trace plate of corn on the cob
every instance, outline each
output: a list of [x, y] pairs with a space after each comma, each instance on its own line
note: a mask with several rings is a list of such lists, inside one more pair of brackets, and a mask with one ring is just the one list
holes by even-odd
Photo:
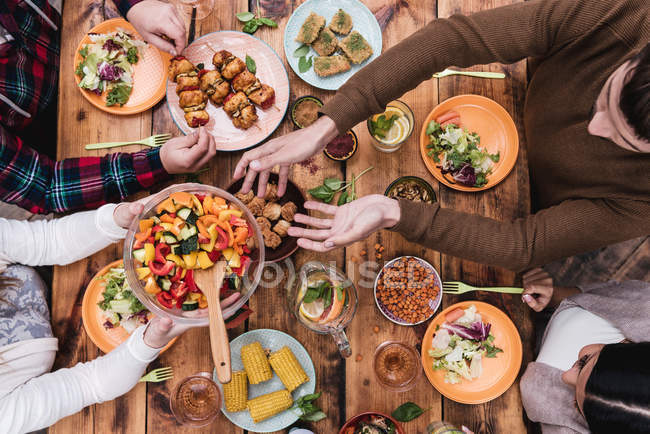
[[316, 384], [316, 379], [314, 365], [306, 349], [293, 337], [280, 331], [269, 329], [258, 329], [242, 334], [230, 342], [231, 352], [232, 380], [228, 383], [222, 384], [214, 377], [222, 392], [222, 412], [232, 423], [248, 431], [260, 433], [272, 432], [284, 429], [295, 422], [299, 417], [299, 411], [290, 409], [300, 397], [314, 393]]

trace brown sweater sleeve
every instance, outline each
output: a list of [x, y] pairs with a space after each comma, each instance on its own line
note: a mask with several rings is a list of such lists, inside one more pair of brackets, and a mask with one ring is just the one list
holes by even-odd
[[502, 221], [442, 208], [437, 204], [429, 205], [400, 199], [401, 220], [392, 230], [400, 233], [407, 239], [443, 253], [486, 264], [510, 269], [517, 272], [548, 263], [554, 260], [597, 249], [610, 244], [650, 234], [650, 203], [628, 200], [592, 200], [582, 199], [566, 201], [558, 205], [540, 211], [533, 215], [512, 221]]
[[463, 67], [494, 62], [512, 63], [527, 57], [541, 56], [552, 51], [553, 47], [561, 46], [597, 24], [612, 7], [611, 0], [534, 0], [480, 12], [469, 16], [455, 15], [447, 19], [437, 19], [387, 51], [354, 75], [320, 111], [335, 121], [339, 131], [345, 131], [374, 114], [382, 112], [387, 104], [412, 89], [435, 73], [451, 66]]

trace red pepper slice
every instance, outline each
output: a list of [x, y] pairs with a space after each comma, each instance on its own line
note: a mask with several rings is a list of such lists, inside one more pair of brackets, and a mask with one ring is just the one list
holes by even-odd
[[234, 93], [230, 92], [232, 93], [230, 93], [225, 97], [223, 102], [225, 103], [229, 101], [234, 95]]
[[177, 299], [183, 298], [187, 293], [188, 292], [188, 288], [185, 282], [179, 281], [173, 282], [170, 288], [170, 292], [173, 297]]
[[193, 278], [193, 270], [187, 270], [184, 280], [190, 292], [201, 292], [199, 288], [197, 286]]
[[156, 296], [157, 299], [160, 304], [165, 307], [171, 309], [173, 305], [173, 302], [172, 297], [169, 293], [165, 291], [160, 291]]
[[[170, 279], [171, 282], [175, 282], [180, 280], [182, 275], [183, 269], [182, 267], [177, 267], [177, 269], [175, 275], [172, 277]], [[192, 270], [187, 270], [190, 271]]]
[[203, 236], [199, 234], [198, 237], [198, 243], [201, 244], [208, 244], [210, 243], [210, 239]]
[[230, 220], [229, 222], [231, 226], [248, 226], [248, 222], [244, 219], [240, 217], [234, 216], [236, 215], [232, 215], [230, 216]]
[[182, 309], [182, 305], [185, 300], [185, 297], [183, 297], [176, 300], [176, 307], [180, 309]]
[[203, 202], [206, 196], [206, 194], [195, 193], [194, 195], [195, 195], [200, 202]]
[[215, 245], [214, 249], [217, 250], [222, 250], [228, 247], [229, 238], [225, 231], [218, 226], [216, 226], [216, 228], [218, 235]]
[[145, 243], [145, 240], [137, 240], [134, 242], [133, 249], [135, 250], [143, 248]]
[[171, 248], [166, 244], [164, 243], [160, 243], [156, 245], [155, 250], [155, 261], [161, 263], [165, 263], [166, 261], [166, 256], [171, 252]]
[[216, 247], [210, 252], [208, 252], [208, 256], [211, 262], [212, 261], [213, 263], [217, 262], [221, 255], [221, 251], [216, 249]]
[[156, 261], [152, 261], [149, 263], [149, 267], [153, 274], [160, 276], [165, 276], [170, 273], [175, 265], [174, 261], [166, 261], [165, 263], [161, 263]]
[[243, 245], [242, 248], [243, 252], [250, 255], [251, 251], [248, 247], [247, 245]]
[[240, 258], [240, 263], [241, 263], [240, 267], [234, 268], [231, 270], [235, 273], [240, 277], [244, 275], [246, 271], [247, 266], [252, 262], [250, 257], [243, 255]]
[[275, 95], [270, 98], [267, 99], [261, 103], [261, 108], [264, 109], [264, 110], [269, 108], [274, 105], [275, 101]]
[[152, 233], [154, 234], [160, 231], [164, 231], [164, 228], [160, 225], [155, 225], [152, 229]]
[[154, 244], [155, 242], [155, 238], [152, 234], [152, 236], [148, 237], [146, 241], [147, 243]]

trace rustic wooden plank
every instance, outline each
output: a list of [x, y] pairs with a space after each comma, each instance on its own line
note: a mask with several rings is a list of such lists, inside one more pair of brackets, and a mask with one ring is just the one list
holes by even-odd
[[[348, 275], [354, 275], [359, 293], [359, 307], [348, 333], [353, 345], [354, 355], [347, 363], [346, 389], [347, 393], [347, 418], [364, 411], [375, 410], [390, 414], [398, 405], [410, 400], [425, 408], [432, 408], [424, 416], [403, 425], [407, 433], [424, 433], [428, 422], [442, 418], [442, 403], [440, 395], [436, 392], [423, 374], [413, 389], [407, 392], [397, 393], [383, 388], [375, 378], [372, 366], [373, 355], [377, 346], [385, 341], [400, 341], [416, 347], [419, 351], [426, 326], [409, 327], [399, 326], [386, 319], [377, 308], [373, 296], [374, 278], [381, 265], [392, 258], [403, 255], [414, 255], [425, 259], [439, 269], [441, 256], [436, 252], [405, 241], [400, 235], [387, 231], [382, 231], [346, 249], [346, 262]], [[437, 184], [432, 176], [426, 169], [419, 156], [419, 132], [426, 116], [437, 103], [437, 82], [429, 80], [398, 99], [409, 105], [414, 113], [416, 123], [412, 135], [399, 151], [389, 154], [379, 152], [374, 148], [365, 122], [355, 127], [360, 144], [357, 154], [347, 162], [346, 172], [349, 179], [371, 165], [376, 168], [360, 179], [357, 185], [359, 196], [370, 194], [382, 194], [390, 183], [399, 176], [414, 175], [424, 178], [437, 190]], [[396, 44], [436, 17], [436, 1], [430, 0], [415, 3], [373, 0], [364, 2], [379, 18], [383, 28], [383, 46], [385, 50]], [[366, 262], [374, 265], [371, 280], [360, 275], [361, 265]], [[381, 259], [376, 259], [375, 243], [385, 246]], [[366, 257], [361, 256], [362, 249], [368, 253]], [[380, 331], [374, 332], [376, 326]]]
[[[107, 114], [94, 107], [83, 98], [74, 81], [74, 67], [72, 60], [79, 42], [87, 31], [103, 20], [114, 17], [117, 13], [111, 2], [83, 0], [71, 6], [64, 7], [61, 40], [61, 64], [59, 86], [58, 145], [58, 158], [104, 155], [106, 151], [84, 151], [83, 146], [87, 143], [92, 142], [135, 139], [148, 136], [151, 129], [151, 113], [124, 117]], [[91, 277], [106, 264], [121, 257], [121, 247], [114, 245], [91, 257], [65, 267], [55, 267], [52, 291], [52, 321], [55, 335], [59, 338], [59, 352], [55, 367], [66, 367], [98, 357], [101, 353], [85, 334], [81, 320], [81, 303], [84, 291]], [[88, 407], [81, 412], [64, 419], [52, 427], [49, 431], [68, 433], [116, 432], [145, 433], [144, 414], [146, 398], [145, 387], [137, 387], [128, 394], [112, 402]], [[126, 152], [135, 151], [138, 147], [128, 147], [119, 150]]]
[[[314, 432], [333, 433], [343, 424], [345, 416], [345, 362], [338, 354], [336, 346], [330, 337], [316, 334], [299, 324], [291, 312], [285, 309], [286, 303], [285, 286], [281, 283], [277, 287], [259, 288], [251, 301], [251, 306], [256, 312], [249, 320], [249, 329], [270, 328], [281, 330], [293, 336], [304, 345], [311, 356], [314, 363], [317, 376], [316, 391], [322, 391], [324, 395], [316, 402], [328, 415], [327, 419], [311, 425]], [[301, 80], [291, 69], [287, 63], [283, 47], [284, 28], [289, 16], [301, 2], [275, 1], [260, 1], [263, 15], [273, 17], [278, 23], [278, 29], [273, 29], [265, 27], [257, 31], [255, 35], [270, 45], [282, 59], [289, 74], [291, 93], [291, 103], [298, 97], [309, 94], [326, 101], [332, 93], [313, 88]], [[305, 163], [294, 165], [289, 178], [299, 186], [307, 197], [307, 190], [320, 184], [327, 177], [342, 177], [341, 167], [320, 154]], [[296, 270], [307, 262], [314, 260], [326, 263], [332, 261], [339, 264], [343, 263], [343, 251], [320, 254], [299, 250], [292, 258]], [[288, 133], [294, 128], [288, 116], [272, 137]], [[251, 2], [251, 11], [256, 11], [255, 2]]]
[[[454, 95], [475, 93], [492, 98], [504, 107], [513, 117], [518, 128], [520, 144], [520, 151], [515, 169], [499, 186], [487, 191], [473, 194], [457, 192], [442, 186], [440, 192], [440, 203], [445, 207], [483, 215], [502, 220], [510, 219], [522, 216], [529, 212], [530, 207], [525, 138], [523, 132], [523, 106], [526, 84], [526, 69], [524, 61], [513, 65], [505, 66], [495, 64], [469, 69], [478, 70], [503, 71], [507, 74], [506, 80], [486, 80], [464, 77], [450, 77], [439, 80], [439, 100], [443, 101]], [[504, 395], [486, 404], [475, 406], [464, 405], [445, 399], [443, 405], [445, 420], [459, 424], [463, 423], [476, 432], [496, 433], [509, 432], [525, 432], [527, 424], [521, 404], [518, 380]], [[533, 336], [530, 311], [517, 296], [495, 294], [475, 293], [460, 297], [446, 296], [442, 305], [448, 306], [461, 300], [474, 299], [486, 301], [504, 310], [518, 327], [524, 346], [524, 357], [522, 368], [529, 362], [532, 354]], [[461, 280], [470, 284], [489, 285], [510, 285], [515, 283], [516, 277], [514, 273], [503, 269], [487, 266], [442, 255], [442, 274], [444, 280]], [[447, 17], [455, 13], [467, 14], [512, 3], [516, 1], [508, 0], [473, 1], [469, 0], [439, 0], [438, 5], [438, 17]]]

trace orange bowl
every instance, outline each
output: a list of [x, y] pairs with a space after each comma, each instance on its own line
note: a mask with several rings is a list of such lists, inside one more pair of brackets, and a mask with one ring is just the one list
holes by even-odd
[[[465, 404], [478, 404], [490, 401], [498, 397], [508, 390], [517, 377], [522, 361], [522, 346], [521, 339], [515, 326], [506, 314], [492, 305], [478, 301], [464, 301], [448, 307], [438, 314], [431, 322], [428, 327], [422, 342], [422, 364], [426, 375], [430, 382], [442, 395], [454, 401]], [[502, 349], [503, 353], [498, 353], [495, 358], [482, 358], [483, 372], [481, 376], [470, 381], [463, 378], [459, 384], [444, 383], [444, 370], [433, 370], [433, 357], [428, 355], [428, 350], [432, 349], [432, 339], [438, 326], [445, 322], [445, 315], [456, 308], [467, 309], [471, 304], [475, 305], [484, 322], [492, 324], [490, 332], [495, 338], [494, 345]]]
[[[123, 105], [106, 106], [106, 92], [98, 95], [88, 90], [78, 87], [81, 80], [79, 76], [74, 74], [77, 87], [85, 98], [93, 105], [101, 110], [118, 115], [129, 115], [138, 113], [148, 110], [156, 104], [165, 96], [166, 90], [167, 72], [170, 61], [171, 55], [159, 50], [151, 44], [148, 44], [140, 50], [140, 58], [133, 68], [133, 89], [128, 101]], [[122, 18], [113, 18], [105, 21], [92, 28], [88, 33], [107, 33], [122, 29], [132, 34], [134, 38], [143, 40], [132, 25]], [[79, 52], [84, 45], [92, 43], [87, 33], [77, 47], [73, 62], [73, 72], [82, 60]]]
[[[446, 100], [434, 108], [425, 119], [420, 134], [420, 147], [421, 155], [427, 168], [438, 181], [449, 187], [460, 191], [475, 192], [489, 189], [501, 182], [512, 170], [516, 162], [519, 145], [517, 129], [511, 116], [503, 107], [491, 99], [477, 95], [459, 95]], [[481, 146], [486, 148], [491, 153], [500, 152], [500, 161], [494, 164], [492, 172], [487, 179], [487, 184], [481, 187], [472, 187], [450, 182], [442, 173], [433, 159], [427, 155], [429, 140], [426, 130], [429, 122], [451, 110], [455, 111], [460, 114], [461, 122], [463, 128], [479, 134]]]
[[[127, 340], [130, 335], [124, 328], [118, 327], [111, 329], [106, 329], [103, 325], [104, 322], [102, 312], [97, 303], [103, 300], [102, 294], [105, 287], [102, 277], [112, 268], [123, 266], [123, 260], [119, 259], [102, 268], [91, 280], [85, 291], [82, 303], [82, 314], [83, 324], [86, 331], [92, 342], [104, 353], [108, 353], [123, 342]], [[177, 338], [176, 337], [163, 348], [161, 352], [163, 352], [173, 345]], [[150, 314], [150, 320], [154, 315]]]

